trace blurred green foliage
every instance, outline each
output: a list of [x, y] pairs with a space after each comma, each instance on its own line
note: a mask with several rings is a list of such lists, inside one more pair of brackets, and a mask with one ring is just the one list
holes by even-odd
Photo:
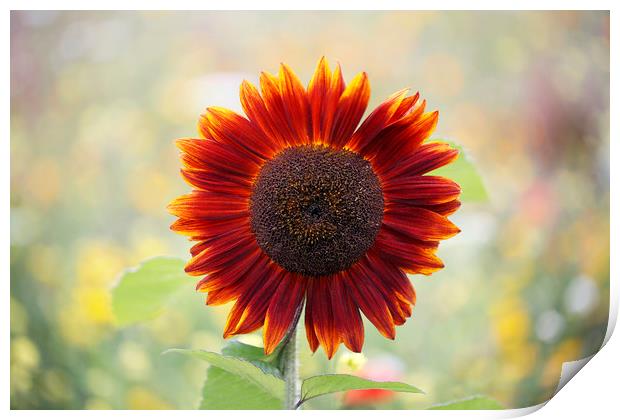
[[[218, 351], [224, 344], [221, 333], [229, 306], [206, 308], [191, 279], [170, 299], [170, 308], [151, 320], [119, 329], [111, 313], [112, 287], [123, 269], [154, 255], [172, 255], [187, 260], [189, 243], [167, 229], [173, 219], [164, 209], [171, 199], [189, 190], [180, 177], [174, 138], [195, 136], [197, 118], [206, 106], [217, 105], [239, 110], [238, 87], [243, 78], [256, 81], [259, 70], [276, 71], [279, 61], [285, 61], [307, 82], [320, 55], [341, 63], [347, 80], [360, 71], [368, 71], [372, 88], [371, 108], [405, 85], [417, 90], [441, 116], [434, 138], [456, 139], [474, 159], [489, 196], [489, 203], [466, 203], [452, 218], [463, 232], [440, 246], [439, 254], [447, 267], [431, 277], [412, 276], [418, 298], [413, 318], [397, 330], [396, 342], [385, 340], [368, 324], [363, 358], [341, 349], [331, 362], [302, 345], [302, 377], [334, 372], [416, 384], [425, 394], [399, 394], [390, 398], [368, 396], [364, 405], [385, 408], [421, 408], [475, 394], [486, 394], [509, 408], [532, 405], [550, 398], [556, 387], [562, 363], [589, 355], [599, 349], [607, 327], [609, 294], [609, 12], [21, 12], [11, 13], [11, 408], [175, 408], [197, 408], [206, 371], [189, 358], [161, 356], [162, 351], [174, 347]], [[330, 395], [308, 401], [308, 408], [337, 408], [343, 397]], [[260, 346], [260, 332], [242, 339]]]
[[435, 410], [492, 410], [503, 409], [504, 407], [496, 401], [487, 397], [480, 396], [476, 396], [448, 403], [438, 404], [431, 407], [428, 409]]
[[[459, 149], [459, 155], [457, 159], [449, 165], [436, 169], [428, 173], [428, 175], [441, 176], [451, 179], [459, 184], [461, 188], [461, 194], [459, 198], [461, 202], [488, 202], [488, 195], [482, 179], [475, 167], [475, 163], [471, 159], [470, 155], [462, 147], [457, 144], [452, 142], [447, 142], [453, 147]], [[434, 142], [439, 140], [430, 140]]]
[[184, 270], [185, 263], [182, 259], [166, 257], [154, 257], [145, 261], [138, 267], [126, 270], [120, 278], [118, 284], [112, 289], [112, 311], [117, 325], [121, 326], [151, 319], [157, 316], [163, 310], [166, 303], [183, 287], [187, 285], [188, 277]]

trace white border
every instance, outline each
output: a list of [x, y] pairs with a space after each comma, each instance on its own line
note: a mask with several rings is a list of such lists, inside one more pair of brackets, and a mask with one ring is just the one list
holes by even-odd
[[[571, 0], [558, 1], [544, 0], [505, 1], [499, 2], [476, 0], [463, 1], [451, 0], [428, 2], [400, 0], [387, 0], [380, 2], [369, 0], [358, 0], [353, 3], [331, 0], [297, 1], [274, 0], [258, 2], [236, 0], [208, 3], [202, 1], [180, 0], [171, 1], [157, 0], [115, 0], [86, 2], [77, 0], [56, 1], [30, 0], [17, 1], [8, 0], [6, 12], [2, 16], [3, 41], [2, 48], [6, 62], [1, 71], [5, 86], [10, 86], [10, 10], [34, 9], [81, 10], [132, 10], [136, 9], [157, 10], [303, 10], [348, 10], [348, 6], [354, 6], [358, 10], [487, 10], [511, 10], [515, 9], [536, 10], [562, 9], [567, 10], [611, 10], [611, 45], [619, 46], [616, 2], [600, 0], [581, 1]], [[597, 418], [610, 418], [612, 413], [618, 413], [616, 376], [620, 371], [618, 358], [613, 356], [620, 353], [620, 340], [612, 335], [618, 313], [618, 265], [612, 257], [611, 264], [611, 286], [610, 317], [605, 346], [578, 376], [578, 379], [570, 381], [549, 403], [524, 409], [490, 412], [484, 411], [391, 411], [384, 413], [392, 417], [441, 418], [468, 418], [473, 419], [514, 417], [535, 412], [532, 417], [537, 419], [582, 418], [587, 415]], [[10, 328], [9, 295], [10, 261], [9, 257], [10, 165], [10, 149], [8, 140], [10, 136], [10, 97], [8, 89], [3, 89], [4, 99], [1, 104], [4, 117], [3, 130], [4, 165], [0, 169], [3, 179], [0, 185], [3, 203], [1, 208], [4, 224], [2, 231], [5, 241], [6, 252], [2, 253], [0, 262], [6, 273], [4, 283], [6, 294], [2, 316], [5, 327], [2, 342], [2, 356], [6, 364], [9, 360], [9, 334]], [[345, 411], [301, 411], [295, 412], [227, 412], [227, 415], [249, 415], [260, 418], [280, 418], [291, 415], [300, 416], [332, 416], [358, 418], [374, 418], [379, 412]], [[166, 418], [170, 416], [201, 419], [220, 414], [195, 411], [115, 411], [113, 415], [128, 418]], [[20, 418], [41, 415], [57, 418], [108, 418], [111, 413], [104, 411], [24, 411], [10, 411], [11, 416]], [[611, 203], [610, 214], [619, 214], [618, 167], [611, 164]], [[611, 98], [618, 97], [618, 88], [615, 77], [618, 69], [618, 49], [611, 49]], [[620, 233], [617, 221], [612, 216], [610, 237], [611, 255], [616, 255]], [[10, 375], [4, 375], [0, 391], [6, 408], [10, 407]], [[618, 147], [617, 142], [611, 142], [610, 158], [615, 164], [618, 160]], [[618, 138], [617, 120], [611, 119], [610, 138]], [[618, 115], [618, 110], [612, 99], [610, 115]]]

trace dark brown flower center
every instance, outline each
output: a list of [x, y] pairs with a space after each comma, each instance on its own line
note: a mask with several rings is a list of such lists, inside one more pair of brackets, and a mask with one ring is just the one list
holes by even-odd
[[310, 276], [319, 276], [331, 274], [344, 270], [360, 259], [373, 244], [382, 222], [384, 203], [380, 183], [369, 162], [356, 153], [345, 150], [336, 150], [322, 146], [298, 146], [285, 149], [263, 165], [253, 187], [250, 203], [251, 227], [259, 245], [270, 258], [286, 270]]

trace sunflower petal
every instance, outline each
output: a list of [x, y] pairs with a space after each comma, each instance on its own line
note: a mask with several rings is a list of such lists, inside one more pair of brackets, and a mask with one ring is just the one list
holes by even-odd
[[346, 271], [338, 275], [331, 284], [332, 292], [332, 310], [334, 317], [334, 322], [341, 338], [347, 348], [352, 351], [357, 353], [361, 352], [364, 340], [364, 331], [363, 322], [357, 305], [350, 295], [343, 277], [348, 276]]
[[406, 276], [400, 269], [395, 266], [380, 260], [379, 258], [371, 259], [372, 252], [368, 252], [366, 260], [361, 263], [366, 263], [368, 267], [369, 279], [372, 283], [375, 289], [379, 291], [391, 316], [394, 325], [400, 325], [404, 324], [407, 318], [411, 316], [412, 310], [411, 306], [415, 303], [415, 294], [411, 285]]
[[[223, 270], [217, 271], [207, 276], [204, 280], [207, 284], [198, 284], [199, 290], [208, 292], [206, 303], [208, 305], [221, 305], [237, 299], [250, 288], [254, 286], [256, 278], [263, 275], [269, 261], [265, 255], [260, 252], [248, 257], [245, 260], [248, 264], [240, 264], [243, 268], [243, 275], [236, 278], [229, 277]], [[252, 262], [252, 266], [248, 263]]]
[[200, 292], [214, 292], [223, 289], [230, 289], [232, 293], [235, 291], [231, 289], [242, 290], [241, 286], [247, 283], [245, 277], [253, 268], [257, 264], [265, 263], [261, 258], [266, 258], [258, 248], [248, 254], [244, 259], [243, 264], [238, 264], [232, 267], [227, 267], [219, 270], [213, 271], [203, 278], [196, 286], [196, 290]]
[[308, 86], [308, 96], [310, 104], [313, 138], [314, 143], [320, 143], [331, 144], [331, 130], [337, 105], [340, 97], [345, 89], [345, 85], [339, 65], [332, 74], [326, 59], [322, 57], [318, 64], [315, 72]]
[[402, 118], [412, 112], [419, 98], [419, 92], [416, 92], [416, 94], [412, 96], [406, 97], [401, 103], [399, 107], [392, 117], [390, 123], [398, 120]]
[[223, 220], [243, 217], [249, 215], [247, 202], [247, 198], [222, 195], [214, 192], [193, 190], [190, 194], [180, 196], [174, 200], [168, 205], [168, 209], [171, 214], [183, 219]]
[[403, 176], [384, 183], [383, 190], [384, 196], [387, 202], [392, 202], [406, 204], [414, 206], [419, 205], [430, 205], [441, 204], [455, 200], [459, 195], [461, 190], [458, 184], [451, 180], [440, 176], [419, 176], [405, 177]]
[[[308, 87], [308, 95], [310, 102], [311, 117], [314, 140], [319, 140], [325, 138], [325, 129], [326, 123], [325, 119], [334, 114], [328, 110], [329, 104], [329, 97], [331, 81], [331, 72], [324, 56], [322, 57], [317, 65], [315, 72], [310, 81]], [[337, 101], [330, 101], [335, 105]]]
[[331, 277], [317, 277], [309, 280], [308, 285], [308, 293], [307, 298], [310, 303], [312, 312], [311, 319], [313, 329], [318, 341], [323, 348], [328, 358], [331, 359], [338, 349], [340, 341], [338, 332], [334, 322], [334, 316], [332, 311], [331, 292], [329, 284], [332, 279]]
[[279, 77], [281, 94], [283, 101], [286, 114], [293, 127], [294, 134], [297, 140], [302, 143], [309, 143], [312, 138], [312, 125], [310, 117], [310, 110], [307, 92], [293, 71], [285, 64], [281, 64]]
[[413, 154], [423, 141], [427, 139], [436, 127], [438, 119], [438, 111], [425, 114], [416, 119], [414, 112], [400, 120], [390, 125], [380, 132], [375, 138], [379, 140], [370, 143], [361, 153], [368, 157], [372, 157], [374, 165], [382, 173], [391, 168], [397, 161], [401, 161], [403, 156]]
[[401, 231], [384, 222], [385, 226], [381, 230], [377, 236], [374, 248], [384, 259], [399, 267], [409, 273], [429, 275], [439, 270], [444, 267], [443, 263], [435, 254], [435, 248], [422, 246], [411, 240], [404, 235], [395, 234]]
[[223, 197], [228, 196], [235, 198], [242, 198], [246, 200], [250, 197], [252, 184], [252, 179], [232, 178], [223, 178], [216, 172], [191, 168], [181, 169], [181, 175], [186, 182], [196, 189], [208, 192], [219, 194]]
[[353, 298], [358, 306], [369, 320], [385, 338], [395, 339], [394, 321], [391, 313], [381, 292], [375, 285], [376, 281], [376, 277], [381, 277], [381, 273], [377, 276], [376, 272], [382, 273], [386, 268], [380, 266], [374, 267], [370, 267], [366, 259], [363, 259], [351, 268], [351, 276], [345, 279], [347, 287], [351, 292]]
[[445, 217], [426, 209], [404, 205], [397, 203], [391, 203], [384, 213], [384, 223], [397, 228], [402, 232], [411, 237], [429, 241], [435, 241], [447, 239], [459, 233], [461, 230]]
[[440, 167], [444, 166], [456, 160], [459, 154], [458, 149], [454, 148], [447, 143], [439, 142], [431, 142], [420, 146], [414, 153], [405, 158], [400, 161], [399, 165], [395, 166], [383, 174], [383, 179], [388, 180], [402, 176], [417, 176], [422, 175]]
[[[415, 291], [407, 275], [401, 270], [393, 266], [391, 270], [385, 270], [385, 276], [381, 279], [390, 296], [394, 296], [403, 302], [410, 305], [414, 305], [416, 301], [416, 296]], [[381, 264], [381, 258], [377, 253], [372, 250], [370, 250], [367, 255], [371, 264], [374, 266]]]
[[199, 131], [204, 138], [232, 145], [241, 153], [258, 164], [262, 164], [266, 158], [267, 159], [276, 152], [274, 146], [261, 132], [258, 128], [245, 118], [230, 110], [219, 107], [209, 107], [199, 120]]
[[297, 137], [293, 122], [288, 117], [286, 112], [285, 105], [280, 89], [280, 82], [278, 78], [266, 72], [261, 72], [260, 79], [261, 93], [270, 116], [275, 125], [282, 134], [285, 141], [288, 146], [292, 146], [303, 143]]
[[242, 107], [249, 120], [254, 124], [256, 128], [262, 132], [263, 136], [271, 140], [273, 145], [272, 149], [279, 150], [288, 145], [287, 140], [283, 132], [272, 117], [271, 113], [268, 109], [266, 104], [255, 86], [249, 82], [244, 80], [241, 85], [240, 90], [240, 98]]
[[371, 112], [371, 113], [362, 123], [353, 135], [347, 146], [354, 150], [359, 151], [362, 153], [367, 144], [373, 141], [378, 133], [386, 127], [399, 108], [405, 98], [408, 89], [404, 89], [395, 93]]
[[284, 337], [291, 325], [300, 306], [303, 302], [303, 298], [305, 294], [305, 280], [300, 276], [289, 273], [285, 273], [272, 297], [266, 314], [263, 335], [265, 354], [271, 354], [276, 347]]
[[[186, 273], [193, 275], [204, 275], [228, 267], [243, 263], [243, 259], [252, 253], [256, 248], [256, 244], [254, 238], [248, 233], [240, 235], [241, 231], [234, 234], [220, 237], [210, 241], [210, 246], [195, 256], [190, 259], [185, 268]], [[242, 231], [246, 229], [238, 229]]]
[[315, 332], [314, 326], [313, 315], [313, 302], [310, 298], [310, 285], [308, 285], [307, 296], [305, 308], [305, 317], [304, 322], [306, 335], [310, 348], [313, 353], [318, 349], [320, 342], [319, 344], [318, 338]]
[[209, 139], [181, 139], [176, 142], [178, 147], [182, 150], [181, 159], [185, 167], [189, 169], [208, 170], [218, 173], [222, 179], [228, 179], [242, 183], [247, 180], [252, 178], [260, 170], [260, 165], [246, 157], [232, 146], [224, 143], [220, 143]]
[[453, 214], [455, 212], [460, 208], [461, 204], [460, 200], [455, 200], [448, 202], [439, 204], [425, 205], [421, 205], [418, 207], [426, 209], [446, 217]]
[[282, 270], [273, 264], [269, 262], [256, 269], [251, 272], [246, 280], [251, 286], [245, 289], [238, 298], [230, 312], [224, 330], [223, 338], [228, 338], [233, 335], [249, 333], [261, 327], [264, 323], [265, 317], [271, 298], [277, 287], [282, 276]]
[[370, 95], [370, 87], [367, 74], [364, 71], [355, 77], [345, 89], [339, 99], [336, 111], [329, 141], [332, 146], [338, 148], [343, 146], [348, 142], [359, 123], [367, 107]]

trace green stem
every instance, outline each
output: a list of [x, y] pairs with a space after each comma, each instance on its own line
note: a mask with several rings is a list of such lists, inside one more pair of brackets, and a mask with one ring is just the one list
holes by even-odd
[[295, 325], [289, 333], [288, 341], [283, 349], [282, 358], [283, 373], [285, 384], [285, 388], [284, 409], [289, 410], [295, 410], [301, 394], [299, 376], [299, 367], [297, 349], [297, 326]]

